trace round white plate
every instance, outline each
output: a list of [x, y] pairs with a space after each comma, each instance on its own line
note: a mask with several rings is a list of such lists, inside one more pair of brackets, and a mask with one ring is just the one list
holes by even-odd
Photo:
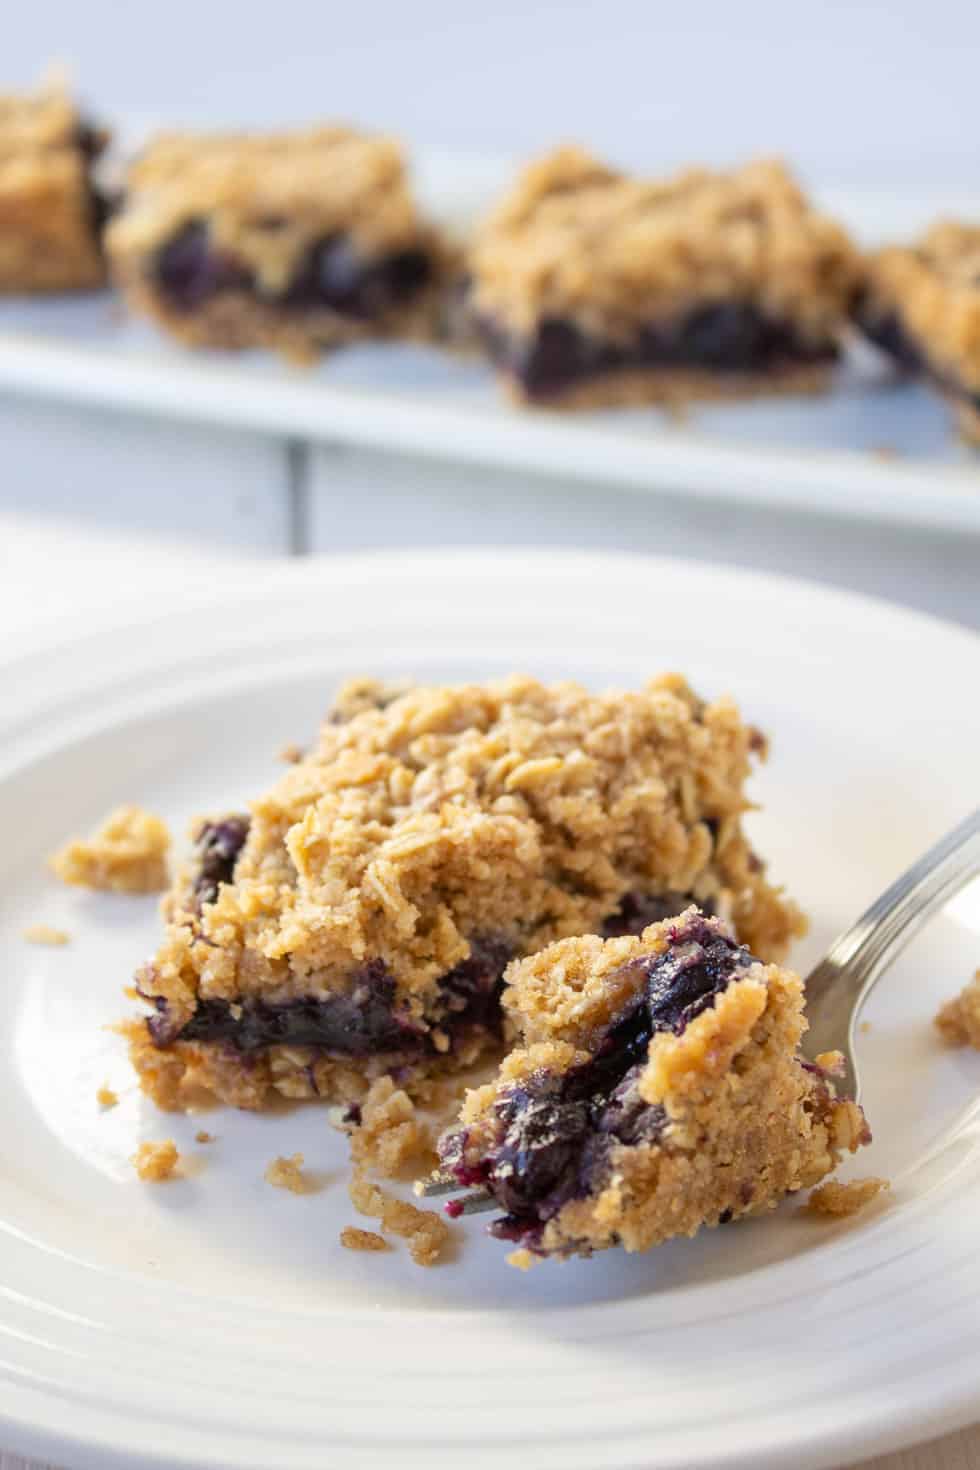
[[[800, 966], [978, 798], [980, 643], [968, 634], [884, 605], [784, 581], [685, 563], [566, 554], [445, 554], [338, 559], [217, 587], [207, 606], [165, 606], [114, 628], [66, 626], [60, 643], [5, 648], [0, 659], [0, 1444], [73, 1466], [370, 1467], [572, 1470], [642, 1467], [832, 1467], [965, 1423], [980, 1414], [980, 1255], [976, 1247], [980, 1160], [975, 1114], [980, 1055], [942, 1050], [929, 1018], [980, 962], [980, 893], [968, 891], [916, 942], [872, 999], [860, 1055], [875, 1143], [848, 1172], [889, 1174], [895, 1185], [881, 1209], [838, 1226], [802, 1218], [796, 1206], [634, 1258], [621, 1253], [518, 1274], [475, 1219], [457, 1225], [449, 1260], [425, 1272], [402, 1249], [367, 1257], [342, 1250], [337, 1233], [357, 1219], [346, 1197], [345, 1145], [316, 1106], [263, 1118], [216, 1109], [202, 1119], [160, 1115], [137, 1093], [117, 1038], [104, 1028], [128, 1009], [120, 991], [159, 933], [155, 902], [63, 890], [44, 872], [45, 855], [122, 800], [143, 803], [183, 832], [193, 812], [236, 805], [276, 777], [278, 748], [309, 737], [338, 680], [356, 672], [461, 680], [519, 670], [598, 685], [635, 684], [661, 668], [683, 669], [703, 692], [731, 691], [774, 739], [774, 757], [753, 784], [764, 811], [749, 818], [759, 846], [814, 919]], [[188, 1159], [187, 1178], [142, 1186], [127, 1161], [140, 1140], [173, 1136]], [[302, 1199], [268, 1187], [261, 1175], [272, 1156], [299, 1150], [323, 1187]], [[40, 921], [69, 929], [73, 942], [61, 950], [28, 947], [21, 931]], [[121, 1095], [117, 1109], [100, 1112], [94, 1093], [105, 1080]]]

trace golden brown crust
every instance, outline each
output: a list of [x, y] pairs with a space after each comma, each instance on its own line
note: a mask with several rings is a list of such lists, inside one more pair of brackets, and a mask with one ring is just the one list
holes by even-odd
[[[163, 997], [174, 1024], [183, 1026], [201, 999], [261, 998], [274, 1004], [344, 993], [367, 961], [380, 961], [417, 1024], [432, 1024], [441, 978], [471, 954], [471, 937], [497, 936], [519, 953], [531, 953], [563, 935], [590, 932], [615, 911], [626, 893], [677, 891], [712, 900], [732, 915], [742, 937], [763, 955], [779, 955], [804, 926], [800, 912], [770, 885], [741, 828], [745, 781], [763, 742], [727, 698], [705, 705], [673, 674], [632, 693], [594, 695], [574, 683], [547, 686], [520, 676], [482, 686], [421, 687], [322, 727], [319, 743], [253, 804], [250, 832], [230, 883], [196, 916], [186, 873], [166, 900], [170, 923], [162, 948], [138, 978], [143, 995]], [[358, 1097], [392, 1066], [390, 1057], [337, 1059], [307, 1047], [274, 1047], [243, 1060], [230, 1047], [188, 1040], [158, 1049], [137, 1026], [132, 1055], [147, 1090], [167, 1107], [201, 1084], [238, 1106], [257, 1107], [274, 1090], [289, 1096]], [[433, 1054], [405, 1071], [408, 1079], [467, 1065], [489, 1041], [478, 1032], [449, 1056]]]
[[[392, 139], [370, 136], [339, 125], [272, 134], [163, 134], [154, 139], [129, 169], [125, 207], [110, 225], [105, 236], [114, 275], [136, 312], [148, 315], [187, 345], [235, 349], [258, 346], [276, 350], [298, 362], [308, 361], [324, 349], [365, 338], [389, 335], [430, 338], [439, 331], [441, 276], [455, 258], [454, 248], [419, 212], [411, 193], [401, 151]], [[322, 309], [287, 310], [277, 302], [313, 244], [341, 233], [368, 256], [422, 249], [433, 262], [433, 281], [409, 303], [389, 311], [373, 322]], [[256, 291], [230, 291], [189, 311], [175, 310], [155, 286], [150, 269], [155, 253], [186, 225], [206, 219], [213, 249], [233, 257], [254, 276]]]
[[793, 322], [803, 339], [822, 344], [841, 330], [858, 274], [858, 254], [840, 225], [814, 211], [781, 162], [762, 159], [726, 174], [696, 168], [659, 183], [633, 179], [606, 166], [581, 149], [565, 147], [530, 165], [477, 235], [470, 254], [473, 311], [514, 333], [525, 334], [544, 317], [560, 317], [607, 341], [618, 341], [634, 332], [637, 322], [676, 318], [694, 307], [721, 301], [755, 302], [772, 316]]
[[89, 175], [89, 162], [78, 142], [81, 118], [64, 85], [52, 80], [32, 93], [0, 97], [0, 264], [0, 292], [41, 292], [96, 288], [104, 282], [105, 270], [96, 228]]
[[[893, 316], [934, 373], [941, 378], [951, 377], [969, 391], [980, 393], [980, 227], [946, 220], [939, 222], [914, 246], [891, 246], [872, 255], [867, 266], [867, 292], [863, 310], [871, 318]], [[980, 416], [974, 408], [963, 407], [965, 437], [980, 437], [977, 425]]]

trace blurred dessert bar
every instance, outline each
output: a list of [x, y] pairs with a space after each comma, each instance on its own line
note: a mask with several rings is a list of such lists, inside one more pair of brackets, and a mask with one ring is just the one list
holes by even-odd
[[867, 284], [857, 308], [857, 318], [865, 334], [904, 370], [925, 374], [951, 404], [964, 439], [980, 444], [980, 226], [947, 221], [937, 223], [916, 246], [884, 248], [869, 261]]
[[858, 257], [842, 226], [816, 212], [778, 161], [759, 161], [725, 174], [693, 169], [665, 182], [647, 182], [618, 173], [579, 149], [564, 147], [529, 167], [472, 242], [465, 312], [512, 395], [526, 403], [568, 408], [761, 392], [816, 390], [824, 387], [836, 360], [858, 278]]
[[105, 274], [100, 238], [105, 206], [93, 181], [93, 167], [108, 141], [108, 134], [84, 119], [60, 79], [52, 78], [30, 94], [0, 96], [0, 290], [7, 293], [82, 290], [101, 286]]
[[130, 167], [124, 205], [106, 235], [112, 268], [134, 311], [150, 316], [187, 345], [226, 348], [268, 347], [304, 361], [328, 348], [367, 337], [432, 335], [446, 248], [437, 232], [421, 215], [411, 195], [401, 151], [395, 142], [333, 126], [271, 135], [169, 134], [155, 138]]

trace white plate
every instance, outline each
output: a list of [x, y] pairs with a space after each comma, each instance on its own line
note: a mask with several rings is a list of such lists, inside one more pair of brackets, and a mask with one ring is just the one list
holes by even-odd
[[[761, 848], [814, 918], [802, 966], [902, 867], [977, 801], [979, 642], [967, 633], [873, 602], [786, 581], [690, 564], [566, 554], [457, 554], [354, 558], [267, 574], [249, 590], [217, 586], [207, 607], [162, 607], [113, 629], [66, 625], [62, 642], [6, 648], [0, 666], [0, 956], [0, 1444], [90, 1470], [114, 1466], [353, 1467], [500, 1470], [514, 1456], [543, 1470], [836, 1465], [965, 1423], [980, 1413], [980, 1268], [975, 1229], [980, 1193], [976, 1108], [980, 1055], [943, 1052], [929, 1024], [938, 1002], [961, 986], [980, 958], [980, 893], [960, 898], [916, 944], [873, 998], [860, 1054], [875, 1142], [854, 1168], [892, 1176], [895, 1187], [878, 1213], [838, 1226], [801, 1218], [794, 1207], [635, 1258], [614, 1251], [590, 1261], [515, 1273], [475, 1219], [460, 1224], [450, 1261], [424, 1272], [401, 1251], [362, 1257], [339, 1247], [338, 1230], [357, 1220], [346, 1198], [345, 1145], [315, 1106], [267, 1118], [216, 1110], [203, 1119], [161, 1115], [137, 1093], [117, 1039], [103, 1028], [127, 1009], [119, 991], [159, 934], [154, 902], [65, 891], [44, 874], [44, 855], [121, 799], [145, 803], [182, 831], [193, 812], [237, 804], [275, 776], [280, 745], [309, 737], [336, 681], [355, 670], [456, 679], [515, 670], [632, 685], [662, 667], [685, 669], [703, 691], [732, 690], [774, 738], [774, 759], [753, 785], [766, 810], [749, 818]], [[190, 1177], [154, 1187], [137, 1183], [127, 1161], [140, 1139], [173, 1136], [192, 1161]], [[267, 1187], [261, 1173], [273, 1155], [301, 1150], [323, 1190], [300, 1199]], [[38, 921], [66, 927], [74, 937], [65, 950], [28, 947], [20, 931]], [[119, 1108], [100, 1114], [94, 1092], [105, 1079], [121, 1094]], [[218, 1141], [195, 1145], [202, 1122]]]
[[[128, 320], [113, 296], [0, 302], [0, 387], [11, 392], [335, 443], [616, 485], [637, 491], [665, 490], [752, 503], [764, 503], [980, 533], [980, 473], [976, 456], [955, 441], [945, 408], [926, 387], [893, 384], [877, 353], [856, 349], [840, 371], [835, 392], [819, 398], [778, 398], [697, 406], [681, 424], [650, 408], [574, 415], [523, 413], [503, 402], [486, 367], [431, 349], [388, 344], [347, 349], [307, 373], [289, 369], [268, 354], [188, 354], [143, 323]], [[845, 221], [863, 243], [911, 237], [940, 213], [980, 216], [980, 199], [931, 195], [925, 188], [902, 197], [818, 188], [819, 201]], [[417, 162], [419, 192], [434, 214], [452, 221], [469, 219], [500, 194], [515, 170], [511, 160], [429, 150]]]

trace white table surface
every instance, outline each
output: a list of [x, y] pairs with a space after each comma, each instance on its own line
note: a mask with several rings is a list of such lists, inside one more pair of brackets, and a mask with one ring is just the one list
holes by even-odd
[[[157, 542], [14, 517], [0, 517], [0, 637], [22, 628], [36, 628], [67, 613], [111, 608], [114, 602], [131, 603], [136, 596], [150, 602], [178, 580], [188, 597], [213, 585], [215, 574], [246, 577], [269, 564], [237, 555], [215, 556], [188, 548], [165, 548]], [[908, 1450], [866, 1462], [864, 1470], [977, 1470], [980, 1465], [980, 1426]], [[0, 1451], [0, 1470], [53, 1470], [48, 1466]]]

